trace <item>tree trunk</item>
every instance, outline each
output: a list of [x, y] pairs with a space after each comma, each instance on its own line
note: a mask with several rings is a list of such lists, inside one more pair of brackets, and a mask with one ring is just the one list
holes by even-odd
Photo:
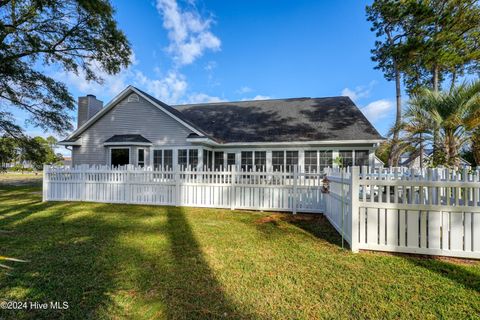
[[419, 155], [420, 159], [420, 169], [423, 169], [424, 165], [424, 153], [423, 138], [423, 134], [420, 134], [420, 157]]
[[453, 166], [458, 167], [459, 164], [458, 149], [455, 138], [453, 132], [445, 132], [445, 136], [447, 140], [446, 143], [447, 149], [447, 159], [446, 163], [450, 166]]
[[396, 61], [394, 61], [395, 77], [396, 99], [396, 115], [395, 126], [393, 132], [393, 136], [392, 145], [389, 156], [388, 163], [389, 166], [398, 166], [398, 155], [396, 155], [398, 149], [399, 135], [400, 127], [402, 119], [401, 96], [401, 75], [397, 67]]
[[433, 72], [432, 83], [432, 87], [435, 92], [438, 92], [439, 90], [439, 69], [438, 65], [435, 65], [432, 72]]
[[[433, 148], [432, 159], [435, 166], [437, 165], [438, 154], [439, 150], [438, 151], [439, 139], [439, 130], [438, 128], [434, 128], [433, 137]], [[432, 72], [433, 72], [432, 83], [432, 89], [436, 92], [440, 91], [439, 90], [439, 68], [437, 64], [435, 64], [435, 65]]]
[[478, 128], [473, 132], [472, 137], [472, 149], [473, 155], [476, 163], [477, 169], [480, 165], [480, 128]]
[[450, 92], [454, 89], [456, 80], [456, 70], [454, 69], [452, 73], [452, 76], [450, 88]]

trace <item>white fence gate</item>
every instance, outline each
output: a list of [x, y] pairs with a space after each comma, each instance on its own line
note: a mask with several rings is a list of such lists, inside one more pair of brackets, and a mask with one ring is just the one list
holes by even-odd
[[323, 211], [323, 195], [320, 187], [322, 180], [319, 173], [291, 172], [246, 172], [234, 169], [225, 171], [156, 170], [141, 168], [127, 167], [121, 168], [99, 167], [79, 167], [69, 168], [45, 166], [44, 171], [44, 180], [43, 199], [47, 201], [86, 201], [116, 203], [147, 204], [185, 206], [239, 209], [246, 209], [319, 213]]
[[326, 207], [325, 214], [332, 224], [348, 241], [353, 251], [361, 249], [472, 258], [480, 258], [480, 180], [478, 171], [438, 169], [430, 169], [418, 171], [399, 169], [386, 170], [382, 172], [372, 173], [364, 168], [363, 173], [359, 173], [359, 168], [353, 168], [349, 171], [331, 171], [327, 176], [330, 181], [330, 193], [325, 195]]

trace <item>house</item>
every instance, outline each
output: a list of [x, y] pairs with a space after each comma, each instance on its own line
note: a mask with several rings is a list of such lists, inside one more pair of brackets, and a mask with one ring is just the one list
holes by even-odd
[[117, 166], [131, 164], [139, 166], [168, 167], [177, 166], [218, 170], [234, 164], [244, 170], [290, 170], [297, 164], [301, 170], [315, 171], [334, 166], [333, 160], [340, 156], [345, 166], [356, 165], [374, 165], [375, 158], [374, 151], [383, 139], [350, 98], [345, 97], [277, 99], [271, 100], [210, 103], [170, 106], [135, 87], [129, 86], [104, 107], [102, 102], [91, 95], [79, 98], [78, 117], [78, 128], [67, 138], [59, 143], [72, 150], [72, 165], [108, 165]]
[[379, 157], [375, 155], [374, 158], [374, 167], [377, 168], [382, 168], [386, 165], [385, 164]]
[[[413, 169], [421, 169], [420, 162], [421, 164], [420, 156], [419, 152], [412, 153], [406, 152], [400, 156], [399, 161], [399, 165], [403, 167], [407, 167]], [[427, 167], [433, 154], [433, 149], [423, 149], [423, 167]], [[471, 163], [464, 159], [460, 157], [460, 167], [465, 168], [470, 167]]]
[[70, 166], [68, 167], [72, 166], [72, 158], [68, 156], [63, 156], [63, 158], [60, 162], [61, 165], [64, 166]]

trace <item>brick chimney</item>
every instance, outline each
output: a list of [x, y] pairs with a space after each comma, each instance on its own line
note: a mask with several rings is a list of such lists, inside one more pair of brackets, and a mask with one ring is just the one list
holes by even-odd
[[86, 96], [78, 98], [78, 107], [77, 128], [81, 126], [103, 108], [103, 102], [97, 99], [95, 95], [89, 94]]

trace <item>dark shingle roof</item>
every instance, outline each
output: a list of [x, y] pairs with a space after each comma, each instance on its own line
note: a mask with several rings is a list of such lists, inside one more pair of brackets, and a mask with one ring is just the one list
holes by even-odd
[[350, 98], [346, 97], [330, 97], [326, 98], [301, 98], [211, 103], [174, 106], [185, 118], [210, 136], [222, 142], [275, 142], [298, 141], [345, 140], [358, 140], [383, 139]]
[[126, 135], [115, 135], [105, 141], [105, 143], [151, 143], [151, 141], [138, 134], [128, 134]]

